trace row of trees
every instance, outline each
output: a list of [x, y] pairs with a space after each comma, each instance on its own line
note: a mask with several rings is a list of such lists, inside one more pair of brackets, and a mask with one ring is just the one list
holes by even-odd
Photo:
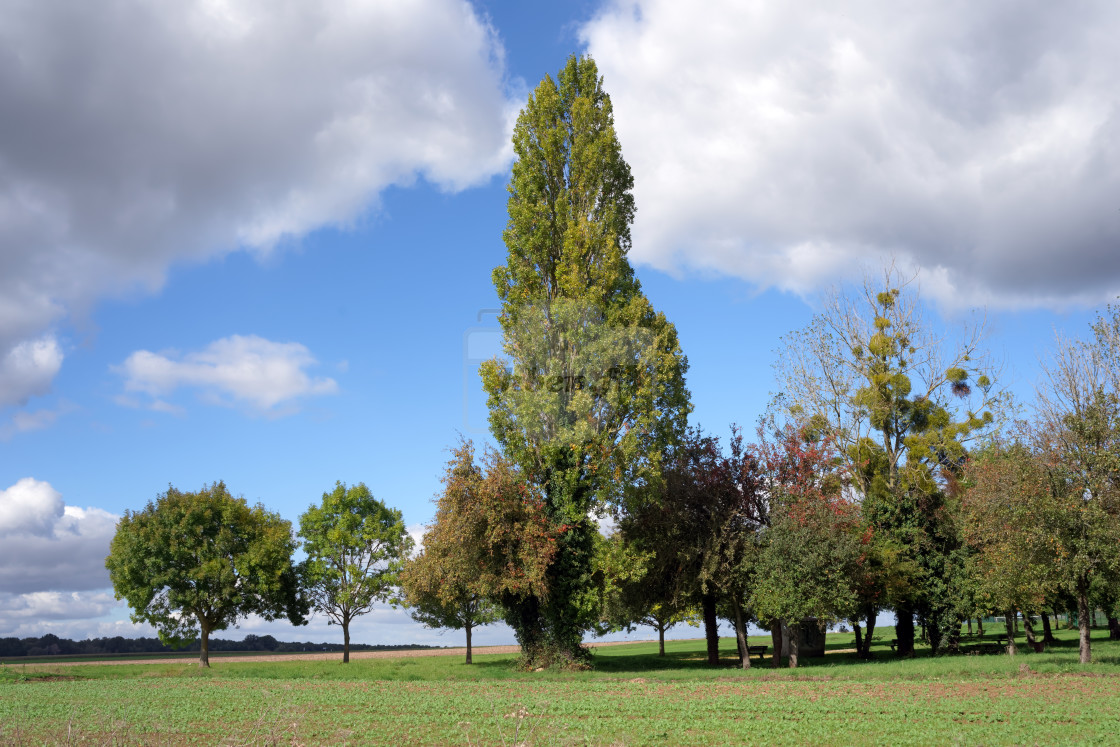
[[[777, 369], [781, 390], [751, 445], [734, 429], [725, 450], [716, 438], [688, 428], [687, 365], [673, 327], [645, 298], [626, 258], [634, 210], [631, 176], [614, 133], [611, 105], [592, 60], [572, 57], [556, 79], [546, 78], [531, 95], [516, 124], [505, 263], [492, 274], [502, 308], [504, 355], [481, 367], [497, 449], [476, 466], [471, 445], [461, 444], [449, 466], [447, 488], [410, 588], [412, 597], [501, 616], [517, 633], [525, 666], [580, 665], [587, 660], [579, 642], [586, 631], [647, 621], [662, 629], [677, 619], [702, 618], [715, 661], [717, 618], [733, 621], [743, 651], [747, 623], [753, 619], [775, 631], [809, 617], [854, 623], [860, 655], [868, 656], [876, 618], [883, 609], [895, 611], [898, 653], [912, 656], [918, 623], [934, 652], [957, 645], [962, 621], [981, 613], [1060, 605], [1063, 593], [1077, 597], [1083, 627], [1092, 588], [1113, 589], [1116, 471], [1118, 323], [1115, 311], [1095, 325], [1093, 343], [1062, 342], [1029, 437], [1007, 447], [1014, 409], [1008, 395], [995, 385], [982, 322], [950, 333], [925, 317], [915, 282], [891, 267], [856, 293], [835, 292], [809, 326], [784, 340]], [[600, 538], [593, 521], [597, 513], [612, 513], [619, 530], [610, 540]], [[1038, 474], [1000, 475], [1008, 460]], [[473, 625], [464, 615], [443, 622]], [[1037, 500], [1044, 486], [1052, 507]]]
[[[712, 664], [718, 662], [717, 619], [729, 620], [745, 653], [747, 627], [752, 621], [772, 630], [777, 659], [783, 623], [792, 629], [790, 665], [797, 664], [797, 627], [803, 619], [854, 624], [859, 654], [868, 657], [876, 618], [885, 609], [896, 613], [898, 653], [913, 654], [916, 621], [934, 652], [958, 647], [963, 622], [996, 612], [1010, 622], [1022, 611], [1032, 643], [1031, 614], [1069, 610], [1081, 626], [1081, 661], [1089, 661], [1090, 609], [1104, 609], [1114, 636], [1120, 637], [1120, 366], [1120, 308], [1098, 319], [1088, 340], [1062, 340], [1045, 373], [1034, 420], [1011, 420], [1011, 404], [983, 371], [978, 332], [947, 357], [920, 316], [918, 295], [888, 270], [882, 287], [864, 289], [864, 326], [849, 299], [840, 297], [804, 331], [791, 337], [780, 367], [799, 384], [780, 396], [750, 445], [734, 427], [727, 445], [695, 428], [664, 444], [650, 479], [626, 485], [609, 504], [618, 528], [609, 538], [593, 533], [578, 595], [553, 580], [555, 565], [585, 561], [562, 554], [570, 523], [556, 520], [542, 488], [530, 473], [499, 452], [489, 451], [478, 467], [471, 443], [461, 443], [448, 466], [444, 492], [421, 554], [402, 576], [407, 600], [428, 610], [416, 618], [441, 627], [467, 628], [517, 614], [530, 598], [540, 605], [572, 604], [582, 612], [581, 633], [648, 624], [660, 632], [680, 621], [704, 621]], [[530, 648], [523, 656], [526, 667], [549, 663]], [[1044, 638], [1052, 640], [1048, 617], [1043, 613]]]
[[[529, 97], [514, 130], [506, 263], [494, 270], [505, 354], [481, 366], [495, 448], [478, 459], [470, 442], [455, 448], [422, 553], [405, 565], [410, 545], [399, 514], [372, 499], [364, 488], [339, 487], [300, 519], [308, 562], [295, 568], [290, 526], [276, 515], [228, 498], [223, 484], [208, 488], [211, 499], [181, 503], [174, 488], [159, 499], [176, 511], [125, 514], [108, 563], [119, 595], [170, 638], [196, 619], [203, 640], [244, 613], [301, 620], [313, 604], [344, 629], [378, 599], [401, 600], [429, 625], [467, 629], [501, 618], [515, 631], [525, 668], [587, 666], [584, 634], [649, 621], [661, 631], [680, 620], [703, 621], [713, 664], [718, 660], [717, 619], [733, 622], [746, 668], [746, 627], [752, 620], [774, 631], [776, 656], [782, 624], [792, 628], [790, 663], [796, 665], [797, 626], [805, 619], [853, 622], [860, 654], [868, 657], [877, 615], [893, 609], [899, 655], [913, 655], [917, 622], [935, 653], [958, 642], [962, 621], [985, 612], [1034, 611], [1075, 600], [1083, 638], [1082, 661], [1088, 661], [1088, 608], [1095, 594], [1108, 611], [1115, 608], [1120, 530], [1117, 457], [1120, 319], [1114, 308], [1094, 326], [1092, 341], [1061, 341], [1032, 423], [1013, 425], [1011, 400], [995, 384], [981, 323], [950, 334], [925, 317], [915, 283], [891, 267], [856, 293], [835, 292], [809, 326], [785, 339], [777, 368], [781, 390], [749, 445], [734, 427], [726, 444], [687, 425], [691, 404], [684, 377], [688, 367], [673, 325], [647, 301], [627, 259], [634, 211], [633, 180], [614, 131], [611, 103], [592, 59], [571, 57], [555, 81], [547, 76]], [[152, 541], [166, 525], [221, 549], [212, 561], [197, 558], [196, 542]], [[609, 539], [601, 536], [596, 519], [610, 514], [618, 529]], [[269, 537], [260, 551], [238, 544], [248, 537]]]
[[[12, 637], [0, 638], [0, 659], [11, 657], [40, 656], [90, 656], [110, 654], [129, 654], [168, 653], [175, 650], [200, 651], [200, 642], [196, 641], [176, 649], [153, 637], [126, 638], [122, 636], [104, 637], [75, 640], [59, 637], [51, 633], [39, 637], [16, 638]], [[271, 652], [342, 651], [342, 644], [335, 643], [278, 641], [273, 636], [248, 634], [241, 640], [211, 638], [208, 643], [209, 650], [216, 652]], [[418, 644], [392, 645], [378, 645], [356, 644], [355, 650], [374, 651], [425, 649], [434, 647]]]
[[221, 481], [193, 493], [171, 487], [139, 512], [126, 511], [117, 528], [106, 562], [117, 598], [128, 601], [134, 622], [147, 622], [157, 629], [161, 641], [177, 648], [199, 640], [200, 666], [209, 666], [210, 635], [251, 614], [270, 621], [283, 617], [300, 626], [313, 608], [343, 629], [343, 662], [349, 662], [351, 621], [392, 596], [401, 564], [413, 547], [400, 512], [375, 499], [363, 483], [350, 487], [340, 483], [300, 517], [299, 533], [306, 559], [298, 564], [292, 561], [297, 542], [291, 523], [265, 508], [232, 496]]

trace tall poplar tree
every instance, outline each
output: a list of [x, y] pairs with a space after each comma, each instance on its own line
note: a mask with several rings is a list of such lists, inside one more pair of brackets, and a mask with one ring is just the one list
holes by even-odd
[[620, 501], [626, 487], [656, 480], [657, 454], [683, 431], [690, 406], [684, 379], [687, 363], [679, 348], [675, 328], [649, 305], [627, 259], [634, 213], [633, 180], [615, 133], [611, 103], [592, 58], [571, 56], [555, 80], [548, 75], [532, 93], [519, 116], [512, 140], [516, 157], [508, 189], [507, 263], [495, 269], [492, 277], [501, 303], [505, 355], [483, 364], [481, 374], [488, 398], [491, 431], [506, 455], [541, 490], [549, 518], [560, 530], [560, 547], [548, 573], [547, 595], [530, 594], [505, 604], [505, 616], [523, 646], [524, 664], [579, 663], [587, 656], [581, 646], [582, 633], [595, 624], [597, 596], [591, 580], [595, 524], [588, 514], [595, 508]]

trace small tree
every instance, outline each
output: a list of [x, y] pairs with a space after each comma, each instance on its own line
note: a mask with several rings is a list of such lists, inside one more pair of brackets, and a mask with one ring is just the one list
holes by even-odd
[[[757, 530], [765, 521], [765, 506], [760, 488], [757, 460], [743, 446], [739, 430], [733, 427], [727, 455], [721, 448], [718, 438], [704, 435], [699, 429], [690, 430], [679, 443], [667, 449], [662, 459], [662, 473], [659, 480], [650, 486], [644, 501], [631, 500], [619, 523], [621, 535], [640, 552], [652, 552], [658, 564], [665, 567], [673, 592], [670, 598], [678, 609], [698, 604], [704, 621], [708, 661], [713, 667], [719, 664], [717, 611], [723, 607], [734, 624], [740, 647], [745, 646], [748, 617], [744, 608], [756, 545]], [[743, 668], [750, 668], [749, 657], [742, 657]]]
[[132, 609], [131, 620], [153, 624], [164, 643], [178, 647], [200, 639], [199, 667], [209, 667], [209, 636], [213, 631], [223, 630], [251, 613], [270, 621], [285, 616], [295, 625], [304, 624], [308, 606], [299, 594], [299, 584], [291, 558], [295, 547], [289, 522], [258, 505], [250, 507], [243, 498], [233, 498], [223, 482], [217, 482], [194, 493], [184, 493], [171, 486], [140, 512], [126, 511], [118, 524], [106, 562], [117, 599], [125, 599]]
[[1012, 628], [1013, 610], [1040, 610], [1056, 587], [1054, 543], [1051, 532], [1055, 510], [1061, 507], [1055, 499], [1052, 480], [1044, 466], [1022, 443], [1007, 445], [995, 444], [979, 453], [969, 464], [965, 472], [966, 488], [962, 493], [961, 512], [965, 538], [974, 553], [969, 559], [978, 602], [986, 610], [1004, 613], [1009, 641], [1008, 654], [1016, 654]]
[[538, 630], [532, 623], [540, 614], [539, 605], [548, 603], [553, 594], [547, 574], [569, 525], [551, 522], [542, 497], [534, 485], [526, 480], [518, 467], [492, 450], [485, 454], [481, 466], [476, 465], [473, 444], [465, 440], [454, 450], [444, 478], [444, 490], [438, 500], [437, 517], [425, 536], [425, 559], [405, 574], [406, 603], [438, 601], [435, 607], [444, 609], [429, 619], [454, 622], [444, 614], [465, 603], [484, 614], [483, 598], [500, 604], [506, 623], [528, 634], [519, 636], [522, 666], [533, 667], [546, 663], [541, 654], [551, 643], [533, 632]]
[[599, 634], [623, 630], [630, 632], [638, 625], [650, 626], [658, 632], [659, 656], [665, 656], [665, 633], [680, 622], [698, 627], [700, 619], [699, 610], [675, 595], [675, 579], [669, 565], [672, 561], [652, 551], [641, 552], [632, 544], [626, 542], [619, 531], [600, 542], [596, 564], [602, 578], [603, 598]]
[[455, 451], [444, 475], [444, 491], [437, 501], [436, 519], [423, 536], [423, 552], [406, 564], [401, 574], [403, 602], [410, 607], [413, 618], [431, 628], [464, 629], [466, 638], [466, 664], [472, 664], [472, 632], [475, 627], [500, 620], [500, 611], [486, 597], [486, 581], [478, 571], [487, 563], [482, 554], [488, 551], [482, 540], [486, 535], [478, 530], [482, 514], [477, 510], [484, 487], [484, 476], [474, 463], [473, 446], [464, 441]]
[[327, 616], [330, 623], [341, 625], [344, 637], [343, 663], [349, 662], [350, 624], [354, 618], [370, 611], [377, 601], [387, 601], [396, 583], [401, 564], [413, 546], [399, 510], [390, 508], [374, 497], [362, 482], [349, 488], [340, 481], [331, 493], [324, 493], [321, 506], [312, 506], [300, 518], [299, 536], [304, 539], [303, 549], [308, 554], [303, 569], [312, 606]]
[[466, 645], [465, 664], [472, 664], [472, 633], [475, 628], [501, 620], [500, 610], [475, 590], [476, 584], [467, 577], [470, 569], [458, 566], [453, 554], [431, 549], [436, 540], [428, 532], [424, 539], [425, 548], [418, 556], [407, 563], [401, 573], [400, 581], [405, 603], [414, 619], [430, 628], [464, 630]]
[[769, 526], [760, 533], [761, 548], [756, 562], [750, 601], [753, 611], [762, 619], [787, 621], [790, 631], [789, 667], [798, 666], [797, 646], [802, 618], [813, 617], [823, 622], [834, 622], [852, 616], [857, 607], [858, 599], [855, 587], [862, 548], [857, 506], [845, 499], [837, 470], [839, 458], [829, 438], [811, 439], [806, 430], [787, 427], [778, 433], [776, 441], [763, 440], [758, 447], [769, 501]]

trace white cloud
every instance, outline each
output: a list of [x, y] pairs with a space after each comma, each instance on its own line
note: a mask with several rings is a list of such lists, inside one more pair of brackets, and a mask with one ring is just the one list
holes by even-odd
[[109, 3], [44, 3], [37, 0], [0, 0], [0, 223], [0, 406], [18, 404], [45, 391], [63, 359], [49, 328], [108, 294], [159, 288], [170, 264], [245, 249], [264, 254], [279, 242], [321, 227], [359, 221], [385, 188], [422, 179], [455, 191], [490, 178], [508, 165], [511, 104], [505, 94], [503, 51], [495, 33], [466, 0], [343, 0], [327, 3], [304, 0], [249, 0], [235, 4], [206, 0], [160, 3], [132, 0]]
[[0, 492], [0, 537], [15, 535], [27, 535], [50, 538], [54, 536], [55, 525], [63, 518], [65, 506], [61, 495], [49, 483], [29, 478], [23, 478], [12, 486]]
[[23, 595], [44, 592], [82, 592], [109, 587], [110, 581], [104, 565], [118, 517], [97, 508], [81, 508], [66, 505], [59, 493], [47, 482], [25, 478], [0, 493], [0, 593]]
[[[160, 399], [183, 387], [198, 389], [205, 400], [223, 404], [246, 404], [260, 411], [272, 411], [278, 405], [302, 397], [337, 393], [337, 384], [332, 378], [313, 378], [303, 370], [318, 364], [305, 346], [297, 343], [277, 343], [255, 336], [235, 335], [212, 342], [205, 350], [184, 355], [155, 353], [143, 350], [132, 353], [118, 369], [126, 378], [126, 391], [143, 393], [152, 396], [151, 409], [164, 412], [179, 412], [177, 407]], [[127, 397], [117, 401], [128, 404], [139, 404]]]
[[425, 524], [417, 523], [406, 526], [406, 530], [414, 543], [411, 557], [416, 557], [423, 550], [424, 544], [424, 536], [428, 528]]
[[48, 335], [38, 339], [19, 342], [5, 351], [0, 347], [0, 407], [11, 405], [23, 405], [30, 397], [46, 394], [49, 390], [54, 377], [60, 369], [64, 357], [58, 342], [53, 336]]
[[1120, 292], [1120, 133], [1120, 6], [1112, 4], [925, 2], [771, 3], [712, 0], [699, 6], [664, 0], [615, 0], [582, 29], [612, 96], [620, 140], [634, 171], [638, 209], [632, 258], [664, 269], [722, 273], [797, 292], [812, 291], [888, 254], [925, 269], [930, 291], [948, 303], [984, 302], [1008, 306], [1094, 303]]

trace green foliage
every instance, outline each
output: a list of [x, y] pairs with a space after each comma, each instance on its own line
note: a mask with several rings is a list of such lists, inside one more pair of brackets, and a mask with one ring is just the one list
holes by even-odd
[[[948, 493], [967, 457], [969, 443], [991, 430], [1008, 403], [1004, 394], [993, 391], [983, 349], [983, 327], [965, 328], [954, 338], [954, 349], [922, 314], [922, 306], [913, 287], [891, 267], [884, 274], [882, 285], [867, 281], [861, 293], [835, 295], [808, 328], [789, 337], [778, 368], [786, 391], [783, 401], [797, 406], [800, 420], [809, 417], [826, 420], [844, 459], [846, 472], [861, 500], [863, 522], [870, 531], [861, 605], [869, 616], [883, 603], [893, 606], [903, 623], [918, 614], [935, 642], [940, 642], [939, 630], [952, 628], [967, 593], [966, 557]], [[865, 573], [872, 568], [901, 576], [871, 580]], [[911, 636], [904, 624], [901, 635], [903, 652], [909, 652]]]
[[961, 508], [964, 536], [975, 554], [969, 560], [976, 586], [975, 598], [980, 611], [1002, 614], [1013, 609], [1032, 611], [1043, 609], [1060, 582], [1055, 561], [1055, 538], [1051, 533], [1060, 503], [1056, 502], [1051, 479], [1041, 462], [1021, 442], [1005, 446], [995, 444], [980, 453], [969, 463], [965, 476], [967, 488], [963, 493]]
[[[1060, 339], [1052, 357], [1043, 367], [1048, 386], [1040, 392], [1032, 445], [1051, 476], [1059, 506], [1054, 513], [1052, 530], [1056, 547], [1056, 565], [1066, 588], [1077, 597], [1080, 619], [1087, 618], [1090, 588], [1099, 576], [1105, 585], [1112, 585], [1120, 575], [1120, 371], [1115, 367], [1120, 358], [1120, 309], [1110, 306], [1106, 316], [1099, 317], [1092, 327], [1092, 337], [1086, 340]], [[1082, 661], [1087, 664], [1091, 657], [1087, 625], [1082, 622]]]
[[297, 576], [290, 559], [295, 548], [290, 523], [259, 505], [250, 507], [243, 498], [234, 498], [220, 481], [191, 494], [171, 487], [139, 512], [127, 511], [118, 524], [106, 562], [116, 597], [128, 601], [132, 621], [154, 625], [165, 644], [182, 645], [201, 637], [204, 645], [199, 663], [207, 664], [206, 645], [210, 632], [227, 628], [245, 615], [256, 614], [269, 621], [286, 615], [293, 624], [303, 624], [308, 605], [300, 597]]
[[760, 535], [761, 548], [754, 569], [750, 594], [750, 608], [762, 620], [797, 621], [812, 616], [824, 623], [832, 623], [855, 615], [858, 603], [857, 588], [863, 547], [857, 506], [844, 499], [840, 477], [836, 472], [838, 458], [829, 438], [816, 443], [805, 440], [805, 431], [787, 429], [776, 443], [762, 443], [763, 472], [768, 476], [769, 524]]
[[509, 224], [503, 236], [508, 252], [506, 264], [494, 270], [493, 279], [501, 303], [505, 358], [485, 362], [480, 371], [488, 398], [491, 431], [505, 454], [541, 492], [549, 521], [566, 529], [558, 539], [559, 551], [549, 569], [550, 598], [520, 602], [506, 615], [522, 640], [531, 627], [566, 657], [581, 658], [578, 639], [597, 617], [590, 573], [596, 530], [587, 513], [597, 505], [618, 502], [629, 487], [655, 480], [661, 449], [681, 433], [690, 406], [683, 376], [687, 366], [672, 325], [646, 301], [627, 258], [633, 214], [632, 178], [615, 135], [611, 103], [592, 59], [572, 56], [555, 80], [547, 76], [530, 96], [518, 119], [513, 138], [516, 159], [509, 184]]
[[413, 543], [407, 531], [400, 512], [375, 499], [364, 482], [350, 487], [338, 481], [333, 491], [323, 494], [321, 504], [310, 507], [300, 518], [300, 534], [307, 557], [304, 565], [304, 574], [309, 596], [315, 609], [327, 616], [330, 623], [342, 625], [347, 647], [343, 659], [348, 661], [349, 625], [353, 618], [369, 612], [375, 603], [387, 601], [396, 583], [401, 564], [411, 550]]

